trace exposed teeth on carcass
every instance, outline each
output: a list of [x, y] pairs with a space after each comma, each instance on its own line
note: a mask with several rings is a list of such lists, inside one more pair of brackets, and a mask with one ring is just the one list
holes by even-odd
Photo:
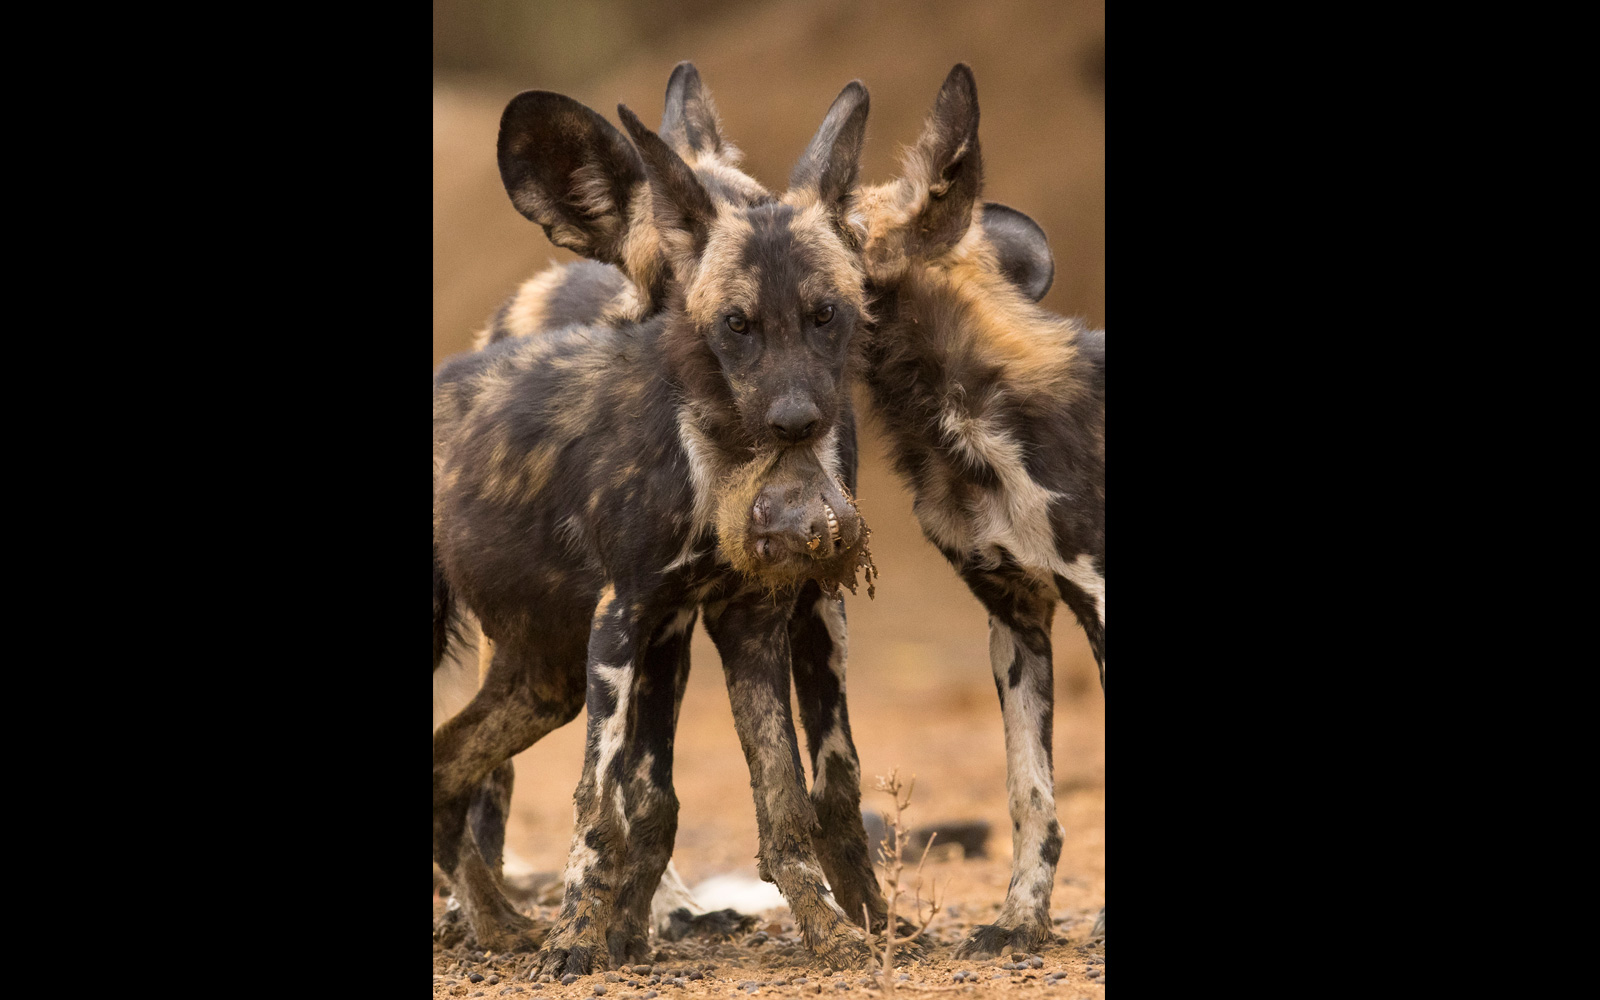
[[829, 532], [829, 540], [831, 545], [836, 545], [840, 539], [840, 531], [835, 511], [824, 501], [824, 506]]

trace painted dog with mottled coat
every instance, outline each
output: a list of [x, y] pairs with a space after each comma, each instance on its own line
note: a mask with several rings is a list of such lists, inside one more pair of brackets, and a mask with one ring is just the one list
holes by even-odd
[[[925, 535], [944, 554], [989, 613], [991, 666], [1002, 708], [1008, 763], [1008, 797], [1013, 829], [1013, 874], [1002, 911], [993, 923], [975, 928], [957, 948], [957, 957], [988, 957], [1009, 948], [1031, 951], [1052, 940], [1049, 903], [1063, 839], [1055, 812], [1052, 751], [1053, 694], [1051, 629], [1056, 603], [1065, 602], [1085, 630], [1104, 684], [1105, 654], [1105, 367], [1104, 336], [1040, 308], [1018, 285], [1048, 286], [1050, 270], [1036, 265], [1017, 271], [1005, 258], [1027, 262], [1019, 248], [1034, 243], [1036, 262], [1049, 258], [1042, 233], [1018, 212], [980, 202], [982, 170], [976, 90], [970, 68], [960, 63], [949, 74], [898, 181], [858, 190], [851, 221], [861, 227], [874, 327], [867, 339], [867, 384], [873, 409], [887, 431], [892, 464], [914, 494], [914, 512]], [[1012, 245], [1005, 253], [994, 246], [997, 231]]]
[[[528, 91], [507, 106], [499, 139], [502, 176], [515, 205], [558, 243], [619, 266], [666, 307], [642, 322], [571, 327], [541, 338], [507, 340], [440, 366], [435, 382], [435, 656], [458, 601], [474, 614], [494, 650], [477, 696], [435, 733], [435, 857], [457, 886], [482, 947], [533, 943], [539, 930], [509, 909], [466, 832], [468, 812], [482, 781], [519, 751], [588, 706], [589, 728], [564, 905], [538, 959], [543, 971], [584, 973], [645, 955], [648, 904], [668, 861], [677, 818], [670, 778], [672, 737], [687, 671], [688, 636], [700, 610], [721, 653], [757, 806], [761, 872], [783, 891], [810, 950], [832, 965], [858, 964], [869, 957], [863, 933], [846, 922], [812, 844], [820, 817], [806, 792], [787, 702], [791, 645], [812, 642], [843, 652], [843, 611], [797, 618], [794, 592], [779, 596], [730, 570], [712, 531], [718, 488], [763, 453], [802, 454], [831, 481], [855, 462], [841, 450], [854, 331], [864, 314], [859, 264], [842, 222], [855, 179], [867, 108], [865, 89], [854, 83], [842, 93], [792, 175], [789, 194], [750, 205], [725, 199], [625, 108], [617, 109], [638, 151], [597, 114], [559, 95]], [[663, 251], [664, 272], [648, 274], [649, 235]], [[819, 620], [829, 633], [807, 632]]]
[[[866, 834], [860, 822], [859, 773], [844, 696], [847, 635], [843, 604], [812, 581], [803, 586], [790, 629], [794, 679], [815, 774], [818, 751], [824, 744], [837, 751], [830, 784], [818, 779], [811, 793], [820, 820], [815, 845], [836, 899], [854, 921], [865, 904], [880, 930], [887, 908], [867, 858]], [[512, 337], [535, 337], [568, 327], [597, 324], [624, 326], [646, 320], [665, 308], [666, 257], [649, 208], [634, 205], [628, 214], [631, 232], [620, 260], [585, 234], [551, 221], [544, 229], [559, 244], [599, 259], [554, 265], [523, 283], [474, 339], [478, 349]], [[693, 170], [697, 180], [725, 204], [752, 206], [775, 200], [766, 188], [739, 169], [741, 153], [724, 135], [713, 102], [692, 62], [676, 65], [667, 86], [660, 136]], [[669, 862], [651, 906], [653, 929], [668, 939], [688, 933], [727, 934], [750, 920], [730, 910], [704, 913]], [[469, 812], [474, 838], [488, 868], [499, 875], [513, 776], [510, 760], [483, 781]], [[494, 656], [492, 643], [479, 633], [475, 623], [464, 623], [462, 640], [452, 646], [449, 666], [470, 670], [465, 658], [473, 656], [478, 677], [485, 676]], [[838, 454], [848, 489], [857, 487], [854, 419], [847, 404], [840, 412]], [[446, 913], [438, 932], [442, 940], [456, 940], [463, 934], [457, 909]], [[435, 667], [435, 685], [466, 684]], [[448, 717], [436, 692], [436, 727]], [[521, 168], [514, 160], [506, 165], [513, 173]]]

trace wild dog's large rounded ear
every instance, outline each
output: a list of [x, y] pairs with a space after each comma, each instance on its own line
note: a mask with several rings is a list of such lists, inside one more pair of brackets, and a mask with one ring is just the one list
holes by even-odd
[[866, 88], [858, 81], [852, 81], [841, 92], [832, 104], [826, 117], [791, 173], [790, 190], [808, 189], [816, 193], [818, 201], [839, 211], [855, 187], [870, 101]]
[[721, 153], [723, 147], [723, 138], [715, 109], [708, 91], [703, 87], [697, 68], [690, 61], [682, 61], [675, 67], [667, 86], [664, 111], [659, 132], [661, 138], [683, 156]]
[[942, 86], [922, 134], [907, 159], [908, 179], [927, 186], [928, 197], [912, 233], [908, 234], [908, 250], [923, 256], [933, 256], [956, 244], [970, 227], [973, 208], [982, 190], [982, 160], [978, 135], [979, 113], [975, 83], [970, 67], [963, 63], [953, 67]]
[[654, 220], [668, 257], [682, 276], [704, 250], [716, 210], [704, 188], [684, 161], [661, 137], [644, 126], [626, 106], [618, 104], [618, 114], [642, 158], [652, 194]]
[[1040, 301], [1052, 285], [1054, 268], [1053, 257], [1042, 228], [1027, 215], [1002, 204], [989, 202], [983, 205], [982, 224], [985, 235], [996, 251], [1002, 271], [1008, 280], [1035, 302]]
[[551, 242], [595, 260], [622, 266], [632, 199], [647, 179], [643, 162], [624, 136], [597, 113], [565, 95], [542, 91], [527, 91], [512, 99], [502, 116], [498, 140], [498, 161], [503, 183], [517, 211], [541, 225]]

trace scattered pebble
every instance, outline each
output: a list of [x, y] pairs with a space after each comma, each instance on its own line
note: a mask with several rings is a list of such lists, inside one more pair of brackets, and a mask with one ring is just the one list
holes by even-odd
[[600, 984], [595, 984], [593, 987], [593, 991], [595, 995], [605, 995], [608, 988]]
[[658, 992], [654, 990], [650, 990], [642, 994], [641, 1000], [651, 1000], [658, 996]]
[[499, 983], [500, 979], [498, 975], [491, 975], [486, 980], [489, 985], [495, 985]]
[[908, 973], [901, 973], [897, 978], [898, 980], [903, 981], [907, 981], [911, 978]]
[[704, 979], [704, 974], [700, 971], [693, 971], [688, 975], [688, 979], [692, 981]]
[[1042, 968], [1044, 964], [1042, 957], [1034, 956], [1028, 960], [1028, 964], [1034, 969]]
[[794, 980], [794, 985], [805, 985], [809, 981], [808, 977], [804, 976], [800, 976]]
[[469, 981], [475, 984], [484, 981], [485, 977], [480, 973], [474, 972], [467, 977]]

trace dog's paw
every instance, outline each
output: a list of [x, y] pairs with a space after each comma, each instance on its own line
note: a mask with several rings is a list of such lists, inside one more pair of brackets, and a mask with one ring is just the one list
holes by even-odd
[[596, 926], [589, 916], [569, 917], [561, 919], [550, 933], [543, 948], [535, 958], [530, 979], [546, 973], [556, 979], [568, 974], [581, 976], [606, 971], [610, 966], [610, 956], [602, 929]]
[[1049, 929], [1032, 923], [1026, 923], [1015, 927], [1006, 927], [999, 925], [979, 925], [958, 945], [953, 955], [956, 960], [974, 959], [994, 957], [1008, 950], [1018, 950], [1031, 953], [1046, 945], [1054, 943], [1054, 939]]
[[841, 920], [834, 931], [811, 949], [818, 959], [834, 971], [863, 969], [875, 965], [877, 957], [874, 953], [868, 935], [859, 928]]

